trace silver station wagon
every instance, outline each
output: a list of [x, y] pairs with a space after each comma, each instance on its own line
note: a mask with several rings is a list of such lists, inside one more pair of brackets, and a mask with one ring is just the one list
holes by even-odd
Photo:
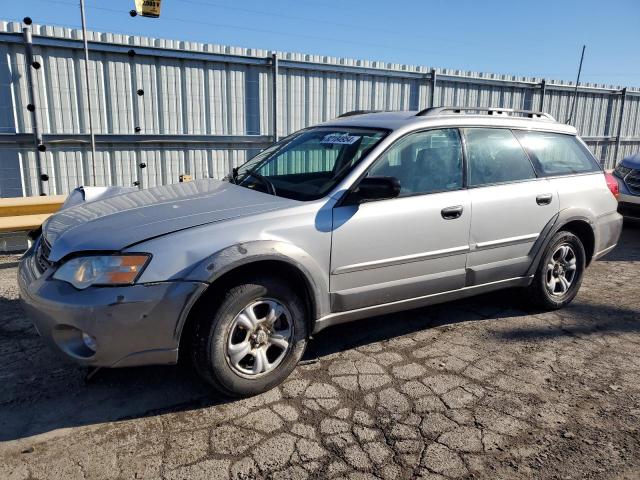
[[41, 336], [60, 352], [82, 365], [114, 367], [176, 363], [180, 357], [190, 359], [201, 376], [226, 395], [251, 395], [271, 388], [284, 380], [302, 356], [310, 335], [338, 323], [452, 300], [509, 287], [527, 288], [529, 298], [543, 309], [558, 309], [570, 303], [578, 293], [586, 266], [615, 247], [622, 225], [615, 198], [617, 183], [606, 175], [571, 125], [560, 124], [544, 113], [498, 109], [439, 107], [416, 112], [351, 112], [332, 121], [297, 132], [264, 150], [221, 181], [203, 180], [107, 196], [63, 209], [43, 225], [42, 234], [20, 262], [19, 284], [24, 305]]

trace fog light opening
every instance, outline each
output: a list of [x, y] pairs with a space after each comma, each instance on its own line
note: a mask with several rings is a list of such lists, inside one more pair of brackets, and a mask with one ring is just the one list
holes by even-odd
[[80, 359], [90, 359], [96, 354], [98, 346], [95, 337], [73, 326], [60, 324], [56, 326], [52, 331], [52, 337], [59, 348], [64, 352], [73, 357]]
[[82, 335], [82, 339], [85, 346], [93, 352], [95, 353], [97, 350], [97, 344], [95, 338], [83, 331]]

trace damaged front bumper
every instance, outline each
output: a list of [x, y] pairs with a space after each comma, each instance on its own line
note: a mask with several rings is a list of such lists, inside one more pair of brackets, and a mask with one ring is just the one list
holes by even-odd
[[53, 271], [52, 267], [40, 274], [35, 262], [33, 247], [21, 260], [18, 272], [18, 283], [23, 307], [41, 336], [55, 349], [77, 363], [90, 366], [117, 367], [157, 364], [172, 364], [177, 362], [180, 330], [192, 305], [208, 285], [202, 282], [176, 281], [115, 287], [92, 287], [79, 291], [70, 284], [52, 278]]

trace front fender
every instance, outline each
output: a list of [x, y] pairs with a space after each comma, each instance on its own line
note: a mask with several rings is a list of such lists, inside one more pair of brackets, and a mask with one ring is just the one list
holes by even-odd
[[328, 276], [318, 264], [313, 257], [300, 248], [290, 243], [273, 240], [265, 240], [238, 243], [220, 250], [201, 261], [185, 276], [185, 280], [213, 283], [220, 277], [236, 268], [252, 263], [265, 260], [280, 261], [288, 264], [299, 270], [306, 280], [309, 291], [313, 297], [315, 309], [314, 315], [316, 319], [329, 313]]

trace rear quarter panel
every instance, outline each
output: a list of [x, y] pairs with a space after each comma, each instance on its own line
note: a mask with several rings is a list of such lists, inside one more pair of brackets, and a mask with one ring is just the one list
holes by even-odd
[[557, 177], [549, 179], [557, 190], [560, 204], [560, 215], [558, 220], [561, 224], [576, 219], [582, 219], [588, 221], [594, 231], [595, 243], [594, 260], [598, 253], [616, 244], [621, 230], [621, 218], [617, 211], [617, 201], [608, 188], [603, 172], [595, 172], [595, 173]]

